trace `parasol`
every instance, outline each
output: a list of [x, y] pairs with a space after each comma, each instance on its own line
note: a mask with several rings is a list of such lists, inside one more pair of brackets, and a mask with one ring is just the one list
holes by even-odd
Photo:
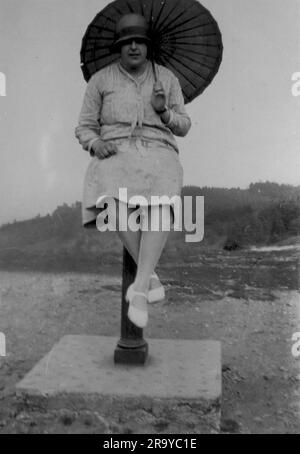
[[82, 41], [81, 54], [81, 66], [86, 82], [96, 72], [119, 59], [119, 54], [114, 53], [112, 45], [115, 37], [115, 26], [122, 15], [130, 13], [137, 13], [143, 15], [149, 24], [152, 47], [152, 60], [170, 69], [179, 79], [186, 104], [203, 92], [211, 82], [218, 71], [222, 58], [223, 48], [221, 34], [217, 23], [209, 11], [196, 0], [116, 0], [105, 7], [94, 19], [88, 27]]

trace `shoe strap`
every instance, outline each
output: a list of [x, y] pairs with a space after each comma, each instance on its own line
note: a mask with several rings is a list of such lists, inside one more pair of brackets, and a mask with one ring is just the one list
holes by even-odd
[[137, 291], [133, 288], [133, 284], [131, 284], [128, 288], [127, 292], [131, 292], [132, 296], [132, 299], [135, 295], [139, 295], [145, 297], [148, 301], [148, 297], [147, 294], [146, 294], [142, 292]]
[[145, 293], [136, 291], [134, 290], [132, 290], [133, 294], [133, 297], [137, 295], [145, 297], [147, 299], [148, 299], [147, 295]]

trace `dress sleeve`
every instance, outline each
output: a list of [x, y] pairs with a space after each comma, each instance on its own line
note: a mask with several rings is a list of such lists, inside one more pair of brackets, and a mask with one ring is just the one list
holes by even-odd
[[179, 81], [175, 75], [173, 75], [171, 83], [170, 93], [169, 98], [170, 120], [166, 126], [171, 130], [174, 135], [179, 136], [185, 136], [188, 132], [191, 127], [191, 120], [186, 111], [181, 87]]
[[78, 125], [75, 129], [75, 135], [79, 142], [82, 146], [84, 150], [90, 151], [92, 145], [96, 140], [100, 139], [100, 123], [99, 123], [101, 111], [102, 103], [102, 96], [100, 91], [98, 87], [97, 78], [94, 76], [92, 76], [87, 85], [81, 110], [79, 117], [79, 121]]

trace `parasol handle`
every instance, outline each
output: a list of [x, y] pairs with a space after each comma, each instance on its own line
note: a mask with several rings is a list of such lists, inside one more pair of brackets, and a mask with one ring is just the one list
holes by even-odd
[[157, 73], [156, 71], [154, 59], [151, 59], [153, 71], [155, 82], [157, 82]]

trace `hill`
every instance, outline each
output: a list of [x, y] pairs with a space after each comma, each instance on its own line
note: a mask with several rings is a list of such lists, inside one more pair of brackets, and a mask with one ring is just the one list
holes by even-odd
[[[196, 256], [203, 247], [212, 248], [225, 248], [230, 250], [251, 245], [267, 245], [282, 241], [288, 241], [300, 234], [300, 187], [266, 182], [251, 184], [248, 189], [233, 188], [229, 189], [208, 187], [185, 186], [182, 191], [183, 206], [188, 195], [193, 199], [193, 221], [196, 221], [195, 200], [196, 196], [203, 196], [205, 209], [204, 221], [205, 229], [204, 240], [200, 243], [185, 243], [185, 232], [171, 232], [162, 260], [188, 261], [191, 256]], [[98, 271], [104, 265], [116, 265], [122, 261], [122, 246], [115, 233], [111, 232], [101, 233], [96, 230], [82, 228], [81, 220], [81, 203], [77, 201], [70, 206], [66, 204], [57, 207], [53, 213], [46, 216], [39, 215], [32, 219], [5, 224], [0, 227], [0, 268], [5, 269], [76, 270]]]

